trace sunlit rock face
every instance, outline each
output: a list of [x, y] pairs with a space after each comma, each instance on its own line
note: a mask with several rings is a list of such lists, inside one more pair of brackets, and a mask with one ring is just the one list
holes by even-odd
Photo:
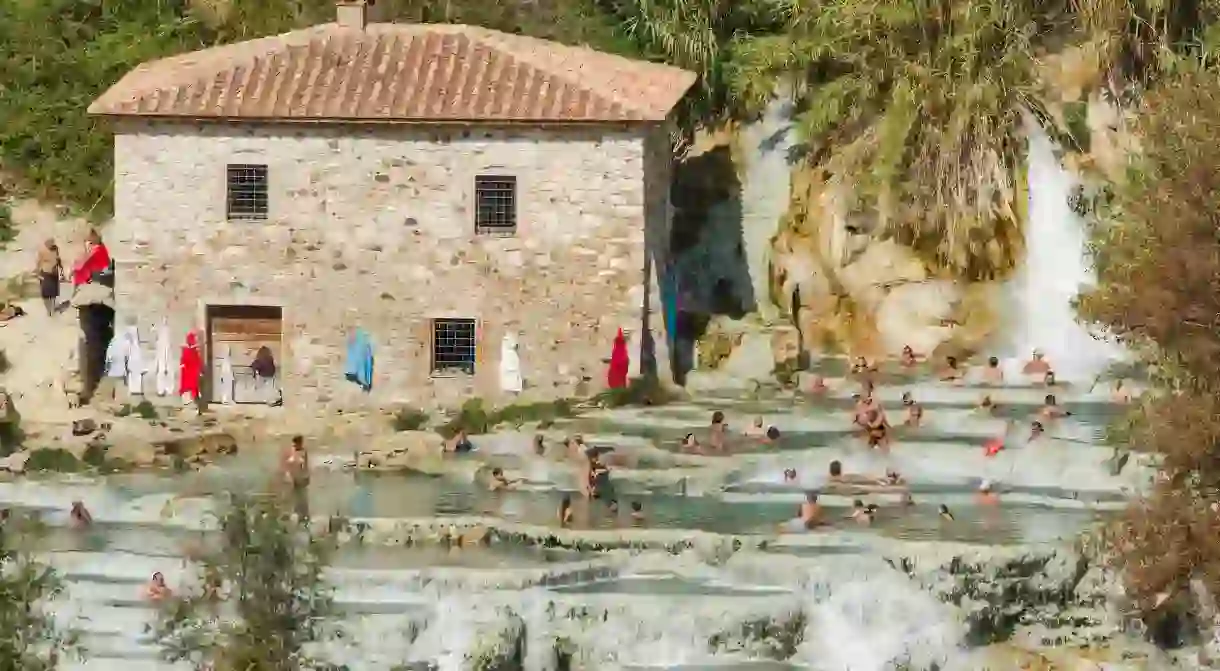
[[986, 302], [976, 299], [990, 288], [957, 281], [928, 267], [913, 249], [876, 233], [876, 214], [851, 211], [852, 186], [841, 179], [827, 178], [823, 170], [803, 168], [794, 173], [789, 210], [773, 242], [769, 270], [772, 299], [800, 329], [806, 351], [844, 351], [867, 356], [895, 355], [908, 345], [920, 353], [932, 353], [946, 346], [969, 350], [977, 348], [990, 334], [992, 318]]

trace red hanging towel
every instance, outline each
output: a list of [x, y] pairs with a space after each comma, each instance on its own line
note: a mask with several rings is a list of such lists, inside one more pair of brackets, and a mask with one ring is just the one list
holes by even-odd
[[200, 389], [200, 379], [202, 371], [202, 358], [199, 350], [195, 333], [191, 332], [186, 335], [186, 344], [182, 347], [180, 363], [180, 387], [179, 394], [188, 395], [191, 400], [199, 397]]
[[607, 377], [608, 388], [617, 389], [626, 388], [630, 361], [626, 341], [621, 327], [614, 340]]
[[73, 273], [73, 285], [77, 286], [88, 283], [94, 274], [107, 269], [111, 260], [106, 246], [101, 243], [96, 243], [90, 248], [87, 257], [74, 266]]

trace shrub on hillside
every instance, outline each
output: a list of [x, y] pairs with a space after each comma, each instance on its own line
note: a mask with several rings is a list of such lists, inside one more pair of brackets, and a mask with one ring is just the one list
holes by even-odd
[[1191, 579], [1200, 578], [1213, 594], [1220, 594], [1220, 428], [1220, 371], [1215, 364], [1220, 357], [1220, 163], [1220, 75], [1191, 69], [1146, 95], [1140, 114], [1139, 131], [1144, 152], [1128, 179], [1115, 186], [1109, 212], [1093, 236], [1099, 287], [1080, 300], [1081, 317], [1105, 327], [1157, 363], [1154, 393], [1137, 405], [1117, 433], [1135, 447], [1163, 454], [1159, 481], [1147, 499], [1135, 506], [1116, 528], [1113, 542], [1129, 593], [1138, 609], [1152, 617], [1165, 599], [1182, 595]]

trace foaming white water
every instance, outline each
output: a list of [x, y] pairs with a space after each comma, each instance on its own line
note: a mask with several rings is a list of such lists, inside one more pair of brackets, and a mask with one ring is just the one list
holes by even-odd
[[1013, 283], [1019, 306], [1016, 317], [1015, 354], [1017, 361], [1028, 358], [1034, 349], [1042, 349], [1060, 379], [1091, 380], [1123, 353], [1116, 345], [1097, 338], [1078, 322], [1073, 302], [1080, 291], [1095, 284], [1091, 262], [1087, 255], [1085, 224], [1070, 205], [1079, 180], [1064, 168], [1047, 133], [1034, 122], [1029, 125], [1028, 168], [1029, 211], [1025, 227], [1025, 264]]
[[885, 671], [905, 662], [912, 669], [943, 668], [959, 655], [966, 627], [956, 611], [881, 561], [853, 558], [827, 561], [825, 569], [807, 585], [807, 597], [811, 601], [805, 638], [797, 656], [816, 671]]

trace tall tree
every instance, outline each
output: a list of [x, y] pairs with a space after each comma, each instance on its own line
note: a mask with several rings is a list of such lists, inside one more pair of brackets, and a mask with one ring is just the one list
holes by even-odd
[[311, 533], [307, 524], [298, 519], [278, 496], [233, 495], [219, 518], [219, 538], [213, 549], [200, 557], [200, 582], [187, 592], [168, 600], [154, 629], [168, 662], [186, 661], [203, 671], [293, 671], [338, 668], [310, 655], [305, 646], [326, 640], [336, 633], [328, 621], [332, 606], [332, 592], [322, 576], [332, 551], [329, 540]]
[[1081, 316], [1105, 327], [1157, 363], [1154, 389], [1135, 409], [1125, 438], [1136, 448], [1161, 454], [1161, 473], [1151, 494], [1122, 521], [1116, 541], [1129, 592], [1141, 608], [1150, 613], [1166, 597], [1181, 593], [1193, 577], [1202, 579], [1213, 595], [1220, 595], [1220, 425], [1215, 421], [1220, 412], [1220, 282], [1220, 97], [1220, 74], [1191, 67], [1147, 93], [1141, 104], [1138, 129], [1143, 151], [1126, 181], [1116, 185], [1103, 222], [1093, 236], [1099, 286], [1080, 301]]

